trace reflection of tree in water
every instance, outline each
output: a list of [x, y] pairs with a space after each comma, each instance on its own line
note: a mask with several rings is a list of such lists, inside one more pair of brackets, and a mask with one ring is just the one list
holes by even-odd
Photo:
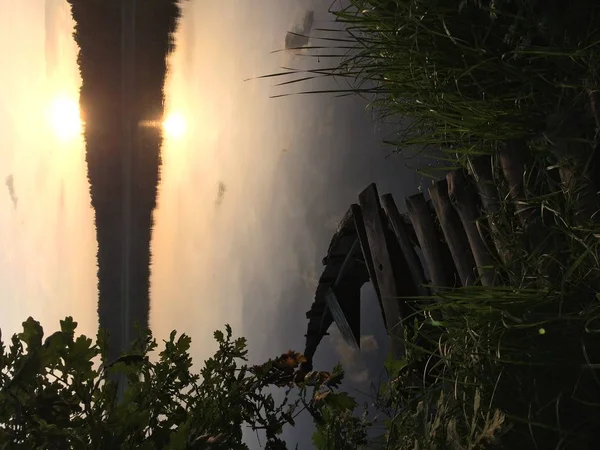
[[[164, 112], [164, 83], [167, 69], [166, 56], [174, 47], [173, 35], [180, 15], [178, 0], [157, 0], [147, 1], [135, 10], [134, 49], [129, 51], [133, 58], [133, 69], [127, 70], [135, 88], [128, 93], [132, 99], [126, 110], [121, 90], [123, 78], [121, 25], [123, 4], [121, 0], [68, 0], [76, 24], [74, 36], [79, 48], [78, 63], [82, 79], [80, 94], [80, 106], [85, 123], [86, 160], [90, 185], [91, 202], [95, 212], [96, 235], [98, 243], [98, 282], [99, 294], [98, 311], [100, 327], [109, 332], [109, 359], [115, 359], [121, 353], [122, 336], [137, 337], [135, 322], [143, 329], [149, 327], [149, 304], [150, 246], [153, 211], [156, 205], [156, 196], [161, 160], [162, 131], [160, 127], [133, 127], [131, 139], [135, 144], [131, 156], [129, 176], [123, 176], [123, 131], [125, 122], [150, 123], [162, 120]], [[127, 224], [122, 207], [126, 184], [129, 183], [133, 200]], [[124, 264], [123, 252], [125, 244], [129, 249], [128, 265]], [[133, 230], [126, 244], [123, 232], [126, 227]], [[121, 322], [124, 315], [127, 319], [126, 329]], [[125, 311], [123, 297], [129, 300]], [[126, 298], [122, 286], [127, 286]]]

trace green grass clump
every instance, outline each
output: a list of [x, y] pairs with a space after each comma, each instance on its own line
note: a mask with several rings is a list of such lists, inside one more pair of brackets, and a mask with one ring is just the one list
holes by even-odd
[[[394, 143], [400, 147], [414, 143], [472, 150], [494, 141], [512, 139], [529, 139], [544, 129], [547, 117], [564, 105], [582, 111], [589, 106], [590, 96], [598, 87], [597, 67], [600, 60], [600, 32], [596, 26], [600, 13], [593, 1], [559, 2], [488, 0], [350, 0], [345, 7], [332, 11], [338, 23], [344, 24], [343, 31], [323, 30], [329, 35], [304, 50], [321, 61], [331, 56], [342, 60], [331, 67], [304, 71], [290, 70], [275, 75], [292, 77], [281, 84], [300, 83], [312, 78], [331, 76], [348, 81], [348, 88], [332, 89], [324, 92], [355, 93], [366, 96], [381, 117], [409, 119], [409, 125], [398, 126], [399, 136]], [[303, 93], [325, 91], [299, 91]]]
[[[473, 286], [455, 289], [438, 289], [433, 302], [428, 299], [419, 305], [426, 314], [406, 321], [407, 356], [404, 361], [388, 361], [387, 369], [390, 379], [378, 393], [377, 404], [387, 417], [387, 444], [394, 449], [432, 448], [483, 449], [501, 448], [514, 449], [578, 449], [595, 448], [600, 411], [600, 225], [575, 213], [579, 193], [577, 189], [562, 191], [544, 157], [534, 161], [526, 185], [529, 195], [527, 205], [539, 220], [526, 225], [515, 219], [513, 202], [506, 201], [489, 219], [497, 226], [487, 232], [503, 245], [509, 257], [496, 260], [495, 270], [501, 283], [496, 287]], [[499, 198], [507, 198], [507, 188], [498, 182]]]
[[544, 295], [534, 290], [497, 289], [492, 292], [470, 288], [447, 294], [444, 306], [453, 312], [452, 317], [441, 322], [417, 324], [419, 338], [427, 337], [436, 346], [436, 352], [429, 352], [418, 346], [413, 347], [406, 360], [408, 364], [396, 372], [390, 372], [392, 379], [380, 395], [380, 406], [391, 418], [388, 424], [390, 448], [507, 448], [511, 449], [548, 448], [593, 448], [600, 414], [598, 367], [600, 346], [594, 324], [600, 320], [600, 312], [597, 305], [588, 304], [585, 309], [561, 311], [561, 301], [550, 292]]

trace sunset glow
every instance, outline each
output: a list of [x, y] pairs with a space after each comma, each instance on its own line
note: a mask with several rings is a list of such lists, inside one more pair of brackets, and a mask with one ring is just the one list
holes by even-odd
[[187, 124], [185, 118], [182, 114], [178, 113], [173, 113], [168, 115], [163, 124], [163, 128], [165, 133], [167, 137], [176, 139], [181, 138], [184, 136], [187, 130]]
[[82, 122], [78, 103], [75, 98], [70, 98], [65, 96], [61, 96], [54, 99], [50, 105], [49, 114], [50, 125], [57, 138], [62, 141], [69, 141], [81, 134], [82, 128]]

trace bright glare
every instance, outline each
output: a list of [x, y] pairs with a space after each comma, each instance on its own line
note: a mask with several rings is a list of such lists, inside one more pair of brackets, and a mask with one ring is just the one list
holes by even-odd
[[80, 115], [79, 106], [76, 99], [65, 97], [57, 97], [52, 103], [50, 109], [50, 121], [53, 131], [60, 140], [67, 141], [72, 139], [80, 135], [82, 128], [82, 121]]
[[174, 113], [169, 115], [166, 119], [163, 124], [163, 128], [167, 136], [171, 138], [179, 138], [183, 137], [186, 132], [187, 128], [186, 120], [180, 113]]

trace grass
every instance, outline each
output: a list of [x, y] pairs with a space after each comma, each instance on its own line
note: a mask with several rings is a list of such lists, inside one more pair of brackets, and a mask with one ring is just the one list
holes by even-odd
[[[451, 0], [351, 0], [346, 7], [334, 11], [337, 22], [344, 25], [344, 30], [322, 29], [316, 31], [325, 37], [312, 39], [316, 44], [302, 49], [321, 61], [334, 60], [330, 67], [318, 67], [312, 70], [288, 70], [272, 75], [287, 78], [280, 85], [289, 87], [313, 78], [331, 77], [348, 82], [346, 87], [321, 91], [300, 90], [281, 94], [288, 95], [321, 92], [344, 94], [355, 93], [365, 96], [382, 118], [410, 118], [410, 124], [402, 129], [394, 142], [399, 148], [411, 144], [428, 145], [469, 152], [490, 150], [490, 144], [509, 139], [531, 139], [545, 127], [547, 117], [563, 106], [584, 110], [598, 86], [598, 74], [600, 31], [592, 27], [598, 15], [591, 3], [577, 2], [570, 8], [579, 10], [569, 18], [573, 24], [571, 29], [563, 29], [560, 21], [561, 5], [529, 1], [489, 1], [465, 0], [459, 3]], [[584, 17], [586, 26], [580, 24]]]
[[[515, 449], [594, 448], [600, 416], [600, 297], [598, 293], [600, 246], [600, 227], [590, 221], [583, 221], [574, 212], [578, 190], [562, 192], [548, 171], [541, 171], [528, 179], [528, 206], [544, 215], [543, 220], [526, 227], [515, 219], [513, 202], [505, 201], [491, 219], [496, 225], [492, 231], [511, 256], [505, 261], [497, 260], [494, 269], [502, 281], [498, 287], [471, 286], [466, 288], [439, 290], [433, 303], [422, 304], [426, 319], [408, 320], [409, 329], [406, 336], [410, 349], [404, 362], [387, 365], [391, 380], [377, 398], [380, 409], [393, 419], [388, 424], [390, 448], [426, 448], [504, 448]], [[506, 199], [508, 188], [498, 182], [498, 189]]]
[[[600, 122], [596, 95], [599, 87], [600, 47], [600, 9], [592, 1], [480, 0], [351, 0], [331, 11], [344, 27], [316, 30], [310, 47], [299, 49], [305, 57], [319, 57], [314, 70], [285, 69], [266, 78], [280, 79], [285, 92], [277, 96], [317, 93], [342, 95], [355, 94], [365, 97], [380, 119], [397, 124], [397, 133], [389, 141], [399, 153], [417, 144], [428, 155], [443, 149], [446, 165], [468, 167], [469, 160], [479, 155], [495, 155], [510, 144], [518, 142], [528, 169], [524, 175], [526, 206], [538, 219], [527, 225], [518, 220], [505, 183], [498, 177], [496, 185], [502, 203], [499, 211], [489, 216], [487, 235], [503, 245], [509, 258], [497, 258], [494, 269], [502, 283], [493, 289], [478, 286], [438, 291], [433, 302], [421, 305], [426, 317], [406, 320], [407, 355], [404, 361], [387, 361], [388, 380], [377, 393], [375, 403], [383, 415], [386, 432], [380, 447], [394, 449], [573, 449], [596, 448], [600, 416], [600, 226], [592, 214], [582, 212], [588, 205], [597, 210], [596, 148]], [[333, 78], [339, 83], [337, 88], [320, 90], [302, 89], [306, 81]], [[574, 167], [576, 183], [560, 182], [557, 167]]]

